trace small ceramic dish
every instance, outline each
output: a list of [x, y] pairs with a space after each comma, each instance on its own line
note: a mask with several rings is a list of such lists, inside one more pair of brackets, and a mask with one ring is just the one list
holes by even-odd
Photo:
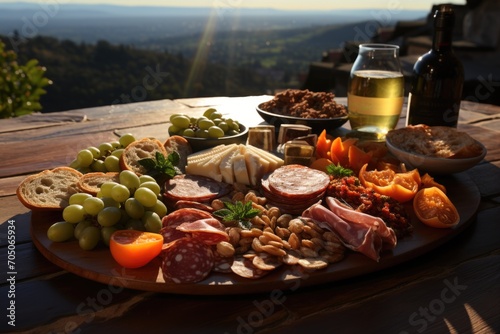
[[409, 168], [411, 169], [416, 168], [421, 172], [427, 172], [431, 174], [438, 174], [442, 175], [462, 172], [471, 168], [483, 160], [487, 152], [486, 148], [480, 142], [476, 141], [483, 149], [481, 154], [477, 156], [469, 158], [448, 158], [432, 157], [403, 150], [392, 144], [390, 140], [386, 139], [386, 145], [389, 151]]
[[296, 124], [305, 125], [311, 127], [313, 133], [319, 134], [322, 130], [326, 129], [327, 131], [340, 127], [347, 122], [348, 116], [329, 118], [306, 118], [291, 116], [284, 115], [265, 110], [261, 108], [261, 105], [257, 105], [256, 109], [259, 115], [269, 124], [274, 125], [278, 129], [281, 124]]
[[247, 139], [248, 133], [248, 128], [240, 123], [240, 133], [230, 136], [226, 136], [219, 138], [203, 138], [183, 136], [188, 141], [194, 153], [202, 150], [211, 148], [222, 144], [227, 145], [235, 143], [236, 144], [245, 144]]

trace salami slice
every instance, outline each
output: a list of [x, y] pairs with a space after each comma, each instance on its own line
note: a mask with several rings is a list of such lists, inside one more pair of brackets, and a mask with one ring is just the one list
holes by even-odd
[[317, 203], [322, 201], [326, 191], [321, 192], [318, 194], [312, 194], [308, 196], [304, 196], [300, 197], [298, 195], [294, 197], [285, 196], [281, 194], [273, 192], [269, 185], [269, 181], [268, 178], [263, 178], [261, 184], [261, 190], [263, 194], [267, 199], [269, 205], [275, 206], [280, 208], [283, 213], [287, 213], [295, 215], [300, 215], [304, 210]]
[[165, 198], [171, 201], [175, 201], [184, 200], [205, 203], [227, 194], [231, 191], [231, 185], [211, 179], [211, 178], [195, 175], [181, 174], [183, 175], [177, 175], [166, 182], [164, 194]]
[[233, 263], [234, 257], [224, 257], [219, 254], [216, 252], [214, 252], [214, 259], [215, 263], [213, 269], [214, 272], [225, 273], [232, 273], [231, 267]]
[[177, 226], [177, 230], [188, 233], [195, 239], [208, 245], [215, 245], [222, 241], [229, 241], [229, 237], [227, 233], [223, 230], [224, 226], [215, 218], [209, 218], [205, 219], [201, 219], [191, 222], [182, 223], [181, 225]]
[[173, 205], [176, 210], [183, 208], [194, 208], [212, 213], [214, 210], [212, 206], [202, 203], [194, 201], [184, 200], [179, 200], [177, 201], [176, 201], [174, 205]]
[[171, 281], [178, 284], [187, 283], [194, 283], [204, 280], [210, 273], [214, 266], [214, 257], [212, 249], [207, 245], [191, 238], [183, 238], [175, 241], [164, 250], [162, 266], [162, 270], [165, 281]]
[[324, 192], [327, 188], [330, 182], [330, 178], [328, 174], [318, 170], [299, 165], [291, 164], [293, 165], [286, 165], [279, 168], [269, 175], [268, 179], [269, 189], [274, 193], [287, 198], [296, 198], [298, 199], [314, 197]]
[[164, 244], [169, 243], [178, 239], [180, 239], [187, 236], [188, 234], [182, 231], [178, 230], [176, 226], [169, 225], [171, 226], [168, 226], [162, 227], [159, 233], [163, 236], [164, 240]]
[[168, 214], [162, 218], [162, 227], [169, 226], [178, 226], [183, 223], [188, 222], [192, 222], [200, 219], [213, 218], [211, 214], [205, 211], [193, 208], [183, 208], [172, 212]]

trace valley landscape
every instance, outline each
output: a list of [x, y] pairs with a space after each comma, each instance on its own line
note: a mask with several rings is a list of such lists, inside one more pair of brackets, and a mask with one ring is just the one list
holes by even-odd
[[321, 60], [322, 54], [331, 49], [341, 49], [346, 41], [358, 41], [370, 39], [379, 27], [392, 26], [398, 21], [420, 19], [426, 15], [425, 11], [368, 10], [358, 11], [317, 11], [301, 12], [266, 9], [242, 9], [221, 4], [208, 8], [158, 7], [127, 7], [123, 6], [59, 4], [55, 2], [0, 4], [0, 36], [7, 48], [16, 51], [20, 63], [36, 58], [47, 70], [46, 75], [54, 83], [46, 88], [47, 94], [42, 96], [43, 112], [49, 112], [104, 105], [170, 98], [179, 98], [199, 96], [234, 96], [270, 94], [281, 88], [300, 88], [311, 62]]

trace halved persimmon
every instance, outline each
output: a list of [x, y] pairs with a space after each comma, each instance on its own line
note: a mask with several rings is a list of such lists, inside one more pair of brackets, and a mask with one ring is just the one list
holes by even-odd
[[437, 187], [431, 187], [427, 188], [424, 188], [418, 191], [413, 200], [413, 207], [416, 215], [421, 222], [429, 226], [437, 228], [449, 228], [458, 224], [460, 220], [459, 214], [456, 208], [444, 192]]
[[413, 198], [419, 189], [420, 183], [420, 175], [417, 169], [408, 172], [398, 173], [391, 169], [377, 170], [373, 170], [367, 171], [368, 164], [364, 164], [360, 171], [358, 176], [363, 186], [367, 188], [371, 188], [378, 193], [384, 195], [389, 196], [400, 202], [408, 202]]
[[134, 230], [118, 230], [111, 235], [109, 247], [112, 255], [118, 264], [126, 268], [138, 268], [144, 266], [159, 255], [162, 249], [164, 237], [161, 234]]

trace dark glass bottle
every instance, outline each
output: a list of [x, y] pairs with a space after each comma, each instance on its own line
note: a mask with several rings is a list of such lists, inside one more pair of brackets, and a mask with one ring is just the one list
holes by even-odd
[[421, 56], [414, 65], [410, 92], [408, 102], [407, 125], [426, 124], [430, 126], [440, 125], [453, 127], [457, 126], [458, 117], [464, 79], [464, 70], [461, 61], [457, 58], [452, 49], [452, 39], [455, 16], [452, 5], [440, 5], [434, 15], [434, 32], [432, 48], [429, 52]]

